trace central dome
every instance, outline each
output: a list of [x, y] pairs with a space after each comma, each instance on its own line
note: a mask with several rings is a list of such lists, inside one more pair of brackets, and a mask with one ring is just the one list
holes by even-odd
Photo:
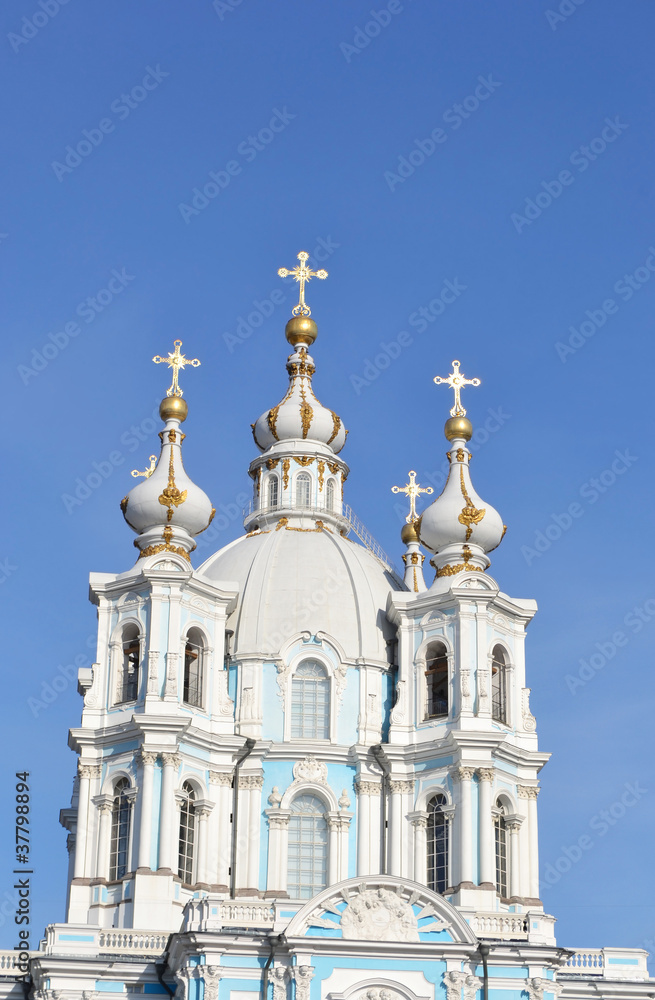
[[403, 588], [373, 555], [361, 545], [321, 527], [301, 529], [287, 527], [242, 537], [213, 555], [197, 571], [213, 583], [224, 581], [237, 582], [239, 592], [238, 603], [228, 622], [228, 627], [234, 631], [233, 656], [260, 653], [267, 657], [275, 657], [290, 636], [309, 629], [314, 633], [323, 631], [340, 645], [346, 659], [387, 664], [387, 640], [393, 637], [394, 629], [385, 616], [388, 594]]

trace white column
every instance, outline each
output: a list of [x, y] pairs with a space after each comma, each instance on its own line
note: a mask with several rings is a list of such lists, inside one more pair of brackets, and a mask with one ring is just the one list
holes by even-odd
[[90, 829], [90, 782], [92, 778], [100, 776], [101, 770], [100, 765], [78, 764], [79, 781], [78, 800], [78, 808], [76, 828], [76, 841], [74, 878], [83, 878], [87, 873], [87, 842]]
[[111, 820], [113, 801], [113, 795], [99, 795], [94, 797], [93, 801], [99, 813], [99, 828], [97, 858], [95, 876], [101, 878], [108, 879], [109, 871], [110, 838], [111, 830]]
[[512, 817], [507, 820], [506, 824], [510, 837], [510, 856], [509, 885], [510, 898], [519, 898], [521, 893], [520, 890], [521, 875], [519, 833], [521, 824], [521, 820], [517, 817]]
[[530, 867], [529, 894], [531, 898], [538, 900], [540, 895], [539, 878], [538, 822], [537, 811], [537, 799], [540, 789], [536, 787], [531, 790], [532, 792], [528, 801], [528, 824]]
[[244, 828], [247, 832], [247, 869], [245, 875], [247, 889], [257, 889], [259, 885], [259, 874], [261, 823], [261, 792], [264, 778], [260, 775], [247, 775], [242, 777], [241, 783], [245, 782], [245, 797], [248, 802], [248, 815], [247, 824]]
[[159, 838], [159, 869], [165, 869], [177, 872], [176, 849], [175, 838], [177, 834], [177, 810], [175, 800], [175, 782], [177, 773], [181, 760], [180, 755], [167, 753], [162, 755], [163, 765]]
[[228, 887], [230, 879], [229, 874], [229, 868], [231, 861], [231, 841], [232, 829], [230, 819], [232, 807], [232, 773], [216, 772], [210, 772], [210, 782], [214, 782], [218, 788], [217, 805], [212, 815], [216, 817], [216, 839], [211, 841], [211, 850], [216, 853], [216, 881], [218, 885]]
[[149, 751], [141, 751], [142, 780], [139, 839], [138, 844], [138, 855], [137, 864], [138, 868], [151, 869], [151, 848], [154, 768], [157, 758], [157, 754]]
[[357, 875], [379, 874], [381, 870], [380, 838], [381, 834], [381, 785], [379, 781], [365, 780], [356, 781], [357, 803]]
[[339, 881], [338, 871], [339, 851], [338, 837], [339, 831], [339, 820], [337, 812], [331, 811], [326, 816], [328, 827], [328, 885], [332, 885]]
[[537, 900], [539, 896], [538, 839], [537, 798], [540, 788], [533, 786], [518, 786], [518, 798], [527, 804], [527, 828], [522, 830], [522, 852], [523, 877], [522, 888], [523, 895]]
[[237, 894], [244, 889], [252, 888], [248, 883], [250, 812], [250, 800], [248, 782], [249, 776], [240, 775], [239, 780], [238, 793], [238, 809], [237, 828], [232, 830], [232, 835], [237, 837], [237, 843], [235, 855], [236, 872], [232, 873]]
[[355, 787], [357, 798], [357, 875], [371, 874], [370, 859], [370, 793], [368, 789], [369, 782], [357, 781]]
[[391, 779], [389, 783], [391, 795], [389, 814], [390, 820], [388, 834], [388, 874], [400, 876], [404, 874], [403, 869], [403, 849], [405, 838], [405, 823], [404, 796], [410, 795], [414, 789], [414, 782], [406, 780], [397, 780]]
[[427, 831], [428, 815], [427, 811], [415, 811], [409, 814], [409, 820], [413, 828], [414, 835], [413, 852], [413, 870], [409, 872], [409, 877], [420, 884], [427, 885]]
[[209, 884], [208, 869], [208, 835], [209, 817], [213, 807], [213, 803], [208, 800], [198, 800], [195, 806], [195, 813], [198, 825], [197, 863], [196, 868], [196, 883]]
[[290, 810], [281, 810], [278, 806], [266, 810], [269, 828], [267, 879], [266, 892], [271, 895], [288, 894], [287, 879], [288, 830], [290, 815]]
[[494, 835], [492, 811], [492, 784], [494, 777], [494, 769], [482, 768], [477, 771], [479, 782], [479, 848], [480, 870], [479, 882], [481, 886], [495, 888], [495, 872]]
[[460, 884], [466, 884], [468, 888], [472, 886], [472, 818], [471, 781], [475, 770], [469, 767], [459, 767], [452, 773], [459, 783], [459, 800], [457, 812], [458, 817], [459, 879]]

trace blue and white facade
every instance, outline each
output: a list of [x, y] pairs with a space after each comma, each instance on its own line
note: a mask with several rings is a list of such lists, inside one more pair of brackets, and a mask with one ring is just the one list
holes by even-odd
[[[140, 554], [135, 566], [118, 575], [91, 574], [91, 598], [98, 608], [98, 648], [94, 667], [80, 671], [82, 722], [69, 736], [79, 760], [72, 801], [60, 816], [69, 833], [68, 922], [51, 926], [31, 963], [34, 995], [41, 1000], [90, 1000], [103, 993], [175, 995], [181, 1000], [523, 1000], [653, 996], [642, 950], [608, 950], [573, 956], [555, 941], [554, 920], [539, 900], [538, 795], [546, 754], [539, 749], [525, 666], [525, 636], [536, 602], [505, 595], [488, 571], [490, 553], [505, 533], [498, 513], [476, 495], [469, 473], [471, 424], [459, 415], [446, 423], [451, 473], [443, 495], [403, 531], [405, 578], [349, 534], [354, 520], [342, 499], [348, 468], [340, 456], [347, 434], [339, 417], [319, 403], [312, 390], [314, 324], [291, 321], [288, 394], [254, 424], [253, 496], [243, 535], [193, 570], [189, 557], [194, 538], [212, 517], [209, 501], [183, 471], [181, 426], [187, 407], [164, 399], [161, 455], [156, 471], [121, 502]], [[437, 576], [426, 586], [422, 547], [429, 552]], [[4, 994], [21, 997], [21, 988], [8, 978], [1, 983]]]

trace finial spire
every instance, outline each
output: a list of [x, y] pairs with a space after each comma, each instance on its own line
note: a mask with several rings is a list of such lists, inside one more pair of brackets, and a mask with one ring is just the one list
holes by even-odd
[[453, 389], [455, 398], [455, 405], [450, 411], [452, 417], [466, 416], [466, 409], [462, 406], [460, 393], [462, 388], [467, 385], [478, 386], [482, 383], [479, 378], [469, 379], [465, 378], [460, 372], [460, 363], [457, 359], [453, 361], [453, 371], [446, 377], [435, 376], [434, 380], [435, 384], [447, 384]]
[[409, 481], [404, 487], [394, 486], [390, 489], [394, 493], [405, 493], [408, 498], [410, 506], [409, 514], [406, 518], [406, 522], [410, 524], [416, 521], [418, 517], [416, 510], [416, 502], [420, 494], [433, 494], [433, 487], [422, 488], [416, 482], [416, 472], [410, 469], [409, 476]]
[[172, 383], [167, 392], [167, 396], [174, 396], [181, 397], [183, 393], [178, 384], [179, 370], [188, 365], [195, 367], [200, 366], [201, 362], [197, 359], [187, 359], [181, 354], [180, 349], [182, 345], [181, 339], [174, 342], [174, 353], [169, 352], [168, 357], [156, 356], [152, 359], [154, 363], [165, 363], [173, 369], [173, 376]]
[[299, 301], [292, 311], [292, 316], [311, 316], [311, 310], [305, 301], [305, 285], [311, 278], [316, 277], [320, 279], [326, 279], [328, 275], [327, 271], [323, 270], [313, 271], [306, 266], [306, 262], [309, 258], [309, 254], [303, 251], [296, 256], [301, 263], [291, 270], [284, 268], [280, 268], [277, 273], [281, 277], [292, 276], [299, 284]]

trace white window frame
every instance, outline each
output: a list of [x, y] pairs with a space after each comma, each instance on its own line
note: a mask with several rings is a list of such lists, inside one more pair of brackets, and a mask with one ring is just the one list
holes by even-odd
[[[265, 492], [264, 497], [266, 509], [270, 509], [273, 510], [278, 508], [282, 505], [281, 498], [281, 488], [280, 477], [275, 473], [271, 473], [267, 478], [265, 484]], [[276, 483], [276, 499], [275, 504], [271, 503], [270, 496], [271, 486]]]
[[[308, 509], [312, 508], [313, 504], [314, 483], [312, 475], [305, 468], [294, 475], [293, 484], [293, 507], [300, 509]], [[308, 492], [308, 503], [299, 503], [298, 496], [298, 483], [302, 481], [303, 483], [307, 482]]]
[[[456, 693], [454, 681], [454, 654], [451, 644], [445, 635], [438, 633], [430, 636], [423, 641], [416, 654], [415, 659], [416, 669], [415, 673], [416, 685], [415, 700], [417, 708], [417, 727], [424, 727], [451, 722], [455, 717], [455, 699]], [[427, 679], [426, 675], [427, 667], [427, 652], [430, 646], [436, 643], [442, 643], [446, 649], [448, 664], [448, 712], [445, 716], [427, 717], [428, 698]]]
[[[320, 650], [308, 649], [300, 652], [293, 657], [289, 664], [284, 701], [284, 742], [301, 743], [313, 743], [325, 745], [336, 741], [337, 727], [337, 712], [335, 674], [334, 666], [326, 655]], [[329, 731], [328, 738], [292, 737], [291, 732], [292, 702], [292, 689], [293, 679], [299, 666], [307, 660], [314, 660], [325, 669], [328, 688]]]

